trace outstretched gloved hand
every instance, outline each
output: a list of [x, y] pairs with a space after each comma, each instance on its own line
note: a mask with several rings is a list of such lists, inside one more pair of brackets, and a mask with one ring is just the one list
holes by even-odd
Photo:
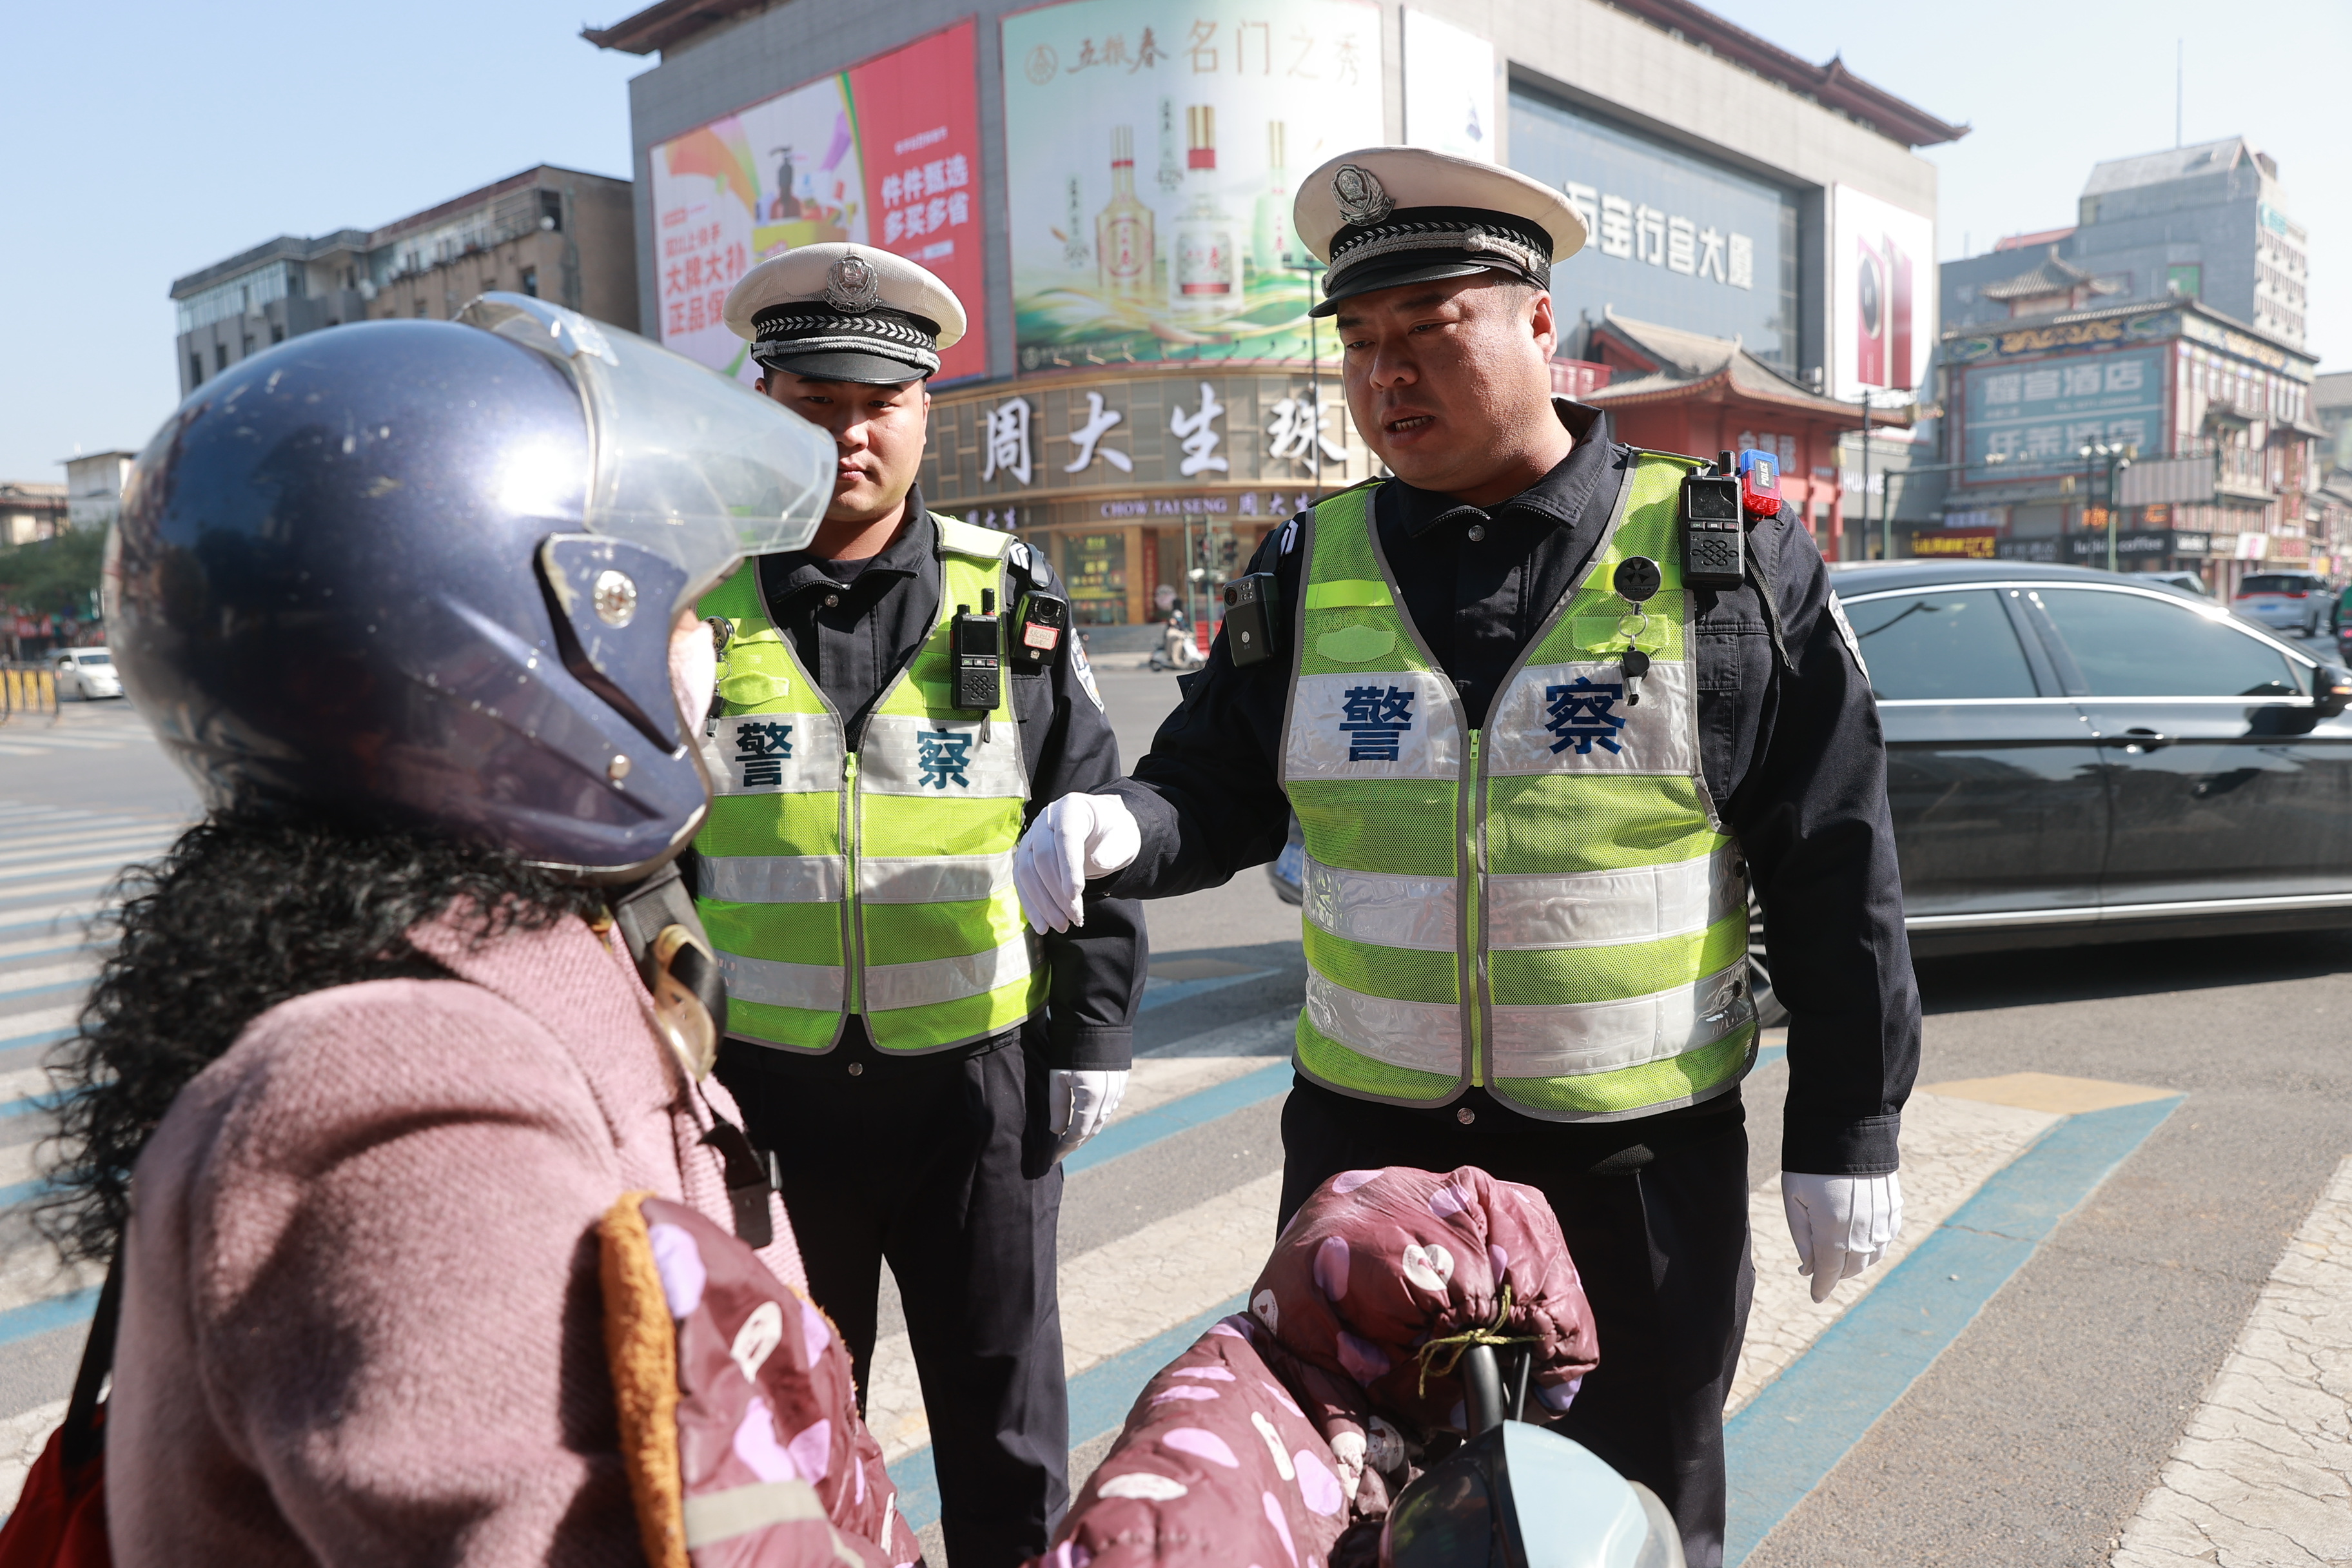
[[1073, 794], [1052, 802], [1040, 812], [1020, 841], [1014, 856], [1013, 880], [1024, 912], [1036, 931], [1061, 931], [1084, 924], [1083, 889], [1085, 881], [1124, 868], [1133, 861], [1140, 848], [1139, 827], [1124, 802], [1117, 795]]
[[1048, 1082], [1049, 1129], [1058, 1138], [1053, 1159], [1058, 1162], [1085, 1143], [1107, 1124], [1121, 1102], [1129, 1075], [1128, 1070], [1091, 1070], [1051, 1069]]
[[1798, 1272], [1811, 1279], [1811, 1299], [1818, 1303], [1827, 1300], [1837, 1283], [1881, 1261], [1901, 1231], [1902, 1204], [1898, 1176], [1895, 1172], [1874, 1176], [1832, 1176], [1783, 1172], [1781, 1181], [1785, 1212], [1800, 1261]]

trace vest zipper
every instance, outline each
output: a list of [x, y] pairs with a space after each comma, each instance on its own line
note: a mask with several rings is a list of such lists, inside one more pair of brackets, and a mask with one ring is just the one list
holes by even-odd
[[845, 751], [843, 774], [841, 830], [845, 858], [845, 954], [847, 961], [845, 1011], [853, 1015], [864, 1014], [864, 961], [861, 899], [862, 816], [859, 811], [856, 787], [858, 757], [855, 751]]
[[1484, 1087], [1486, 1047], [1484, 1030], [1487, 961], [1483, 921], [1486, 867], [1486, 851], [1480, 792], [1482, 731], [1469, 730], [1466, 765], [1462, 787], [1465, 798], [1464, 854], [1472, 870], [1465, 892], [1464, 932], [1466, 951], [1471, 956], [1469, 995], [1465, 996], [1472, 1045], [1469, 1078], [1472, 1087]]

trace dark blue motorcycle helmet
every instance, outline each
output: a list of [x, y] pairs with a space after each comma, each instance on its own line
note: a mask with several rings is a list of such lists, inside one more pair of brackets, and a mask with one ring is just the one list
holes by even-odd
[[105, 586], [110, 646], [128, 694], [212, 807], [240, 800], [319, 804], [413, 822], [503, 847], [533, 863], [585, 879], [642, 878], [684, 847], [707, 811], [708, 780], [668, 679], [672, 623], [744, 556], [804, 546], [830, 499], [835, 458], [831, 440], [773, 402], [654, 344], [530, 297], [490, 293], [449, 322], [379, 321], [305, 335], [240, 363], [186, 399], [136, 461], [108, 548]]

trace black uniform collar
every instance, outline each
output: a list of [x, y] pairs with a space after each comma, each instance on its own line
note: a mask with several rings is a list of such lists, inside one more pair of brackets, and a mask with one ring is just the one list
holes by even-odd
[[1555, 395], [1554, 411], [1577, 442], [1569, 456], [1530, 487], [1496, 507], [1481, 509], [1445, 494], [1420, 489], [1402, 480], [1394, 480], [1401, 510], [1396, 515], [1408, 535], [1418, 539], [1443, 524], [1458, 527], [1513, 513], [1523, 514], [1508, 521], [1548, 525], [1575, 521], [1589, 502], [1601, 475], [1613, 465], [1608, 416], [1600, 409]]
[[[908, 490], [907, 520], [889, 544], [869, 563], [858, 578], [861, 584], [891, 577], [911, 577], [922, 574], [936, 550], [939, 531], [928, 515], [918, 485]], [[780, 605], [806, 592], [842, 592], [842, 584], [824, 570], [823, 563], [803, 550], [759, 558], [761, 589], [772, 604]]]

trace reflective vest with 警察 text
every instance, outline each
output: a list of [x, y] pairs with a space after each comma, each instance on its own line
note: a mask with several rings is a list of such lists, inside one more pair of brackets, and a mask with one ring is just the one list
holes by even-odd
[[[1752, 1061], [1758, 1028], [1747, 983], [1745, 868], [1718, 820], [1701, 773], [1690, 599], [1682, 579], [1676, 496], [1695, 460], [1643, 453], [1622, 476], [1612, 516], [1589, 566], [1515, 664], [1476, 731], [1408, 617], [1371, 521], [1370, 488], [1341, 492], [1310, 513], [1284, 754], [1284, 784], [1303, 828], [1307, 1001], [1297, 1029], [1297, 1064], [1308, 1077], [1360, 1099], [1437, 1105], [1478, 1084], [1532, 1117], [1561, 1121], [1622, 1119], [1703, 1100], [1733, 1087]], [[1614, 567], [1634, 554], [1657, 562], [1664, 585], [1641, 606], [1614, 593]], [[1622, 652], [1630, 644], [1650, 656], [1636, 702], [1628, 700]]]
[[877, 702], [853, 752], [842, 720], [770, 617], [751, 562], [701, 601], [699, 613], [731, 624], [718, 685], [721, 712], [704, 727], [703, 755], [715, 791], [709, 818], [694, 840], [699, 859], [698, 908], [727, 981], [730, 1034], [802, 1054], [832, 1049], [848, 1016], [862, 1015], [877, 1048], [910, 1054], [947, 1048], [1001, 1034], [1045, 1007], [1048, 976], [1013, 888], [1011, 869], [1029, 789], [1007, 674], [1000, 677], [999, 706], [987, 713], [956, 709], [950, 631], [958, 605], [978, 608], [983, 589], [1013, 603], [1003, 557], [1011, 536], [933, 515], [942, 581], [940, 608], [929, 637]]

